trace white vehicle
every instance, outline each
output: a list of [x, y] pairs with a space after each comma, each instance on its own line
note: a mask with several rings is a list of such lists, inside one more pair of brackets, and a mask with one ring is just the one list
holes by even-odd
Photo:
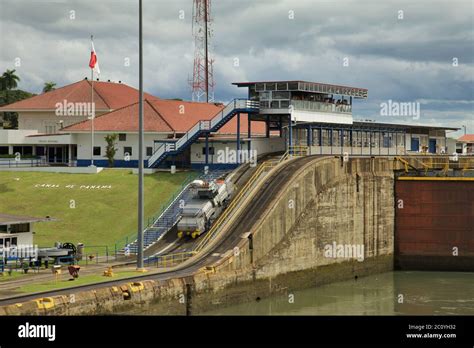
[[197, 191], [194, 196], [183, 209], [178, 225], [178, 237], [181, 238], [185, 236], [189, 236], [194, 239], [206, 232], [211, 228], [212, 224], [220, 215], [227, 206], [228, 201], [230, 200], [233, 189], [232, 183], [223, 181], [219, 181], [205, 182], [201, 180], [195, 180], [190, 186]]

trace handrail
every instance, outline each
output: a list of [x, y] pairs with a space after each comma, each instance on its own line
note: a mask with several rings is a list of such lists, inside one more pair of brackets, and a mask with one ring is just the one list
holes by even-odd
[[415, 166], [411, 165], [407, 159], [411, 159], [415, 161], [426, 173], [431, 169], [442, 169], [445, 174], [447, 173], [449, 169], [462, 169], [463, 172], [470, 169], [474, 169], [474, 159], [465, 157], [458, 157], [455, 161], [451, 159], [451, 156], [447, 155], [441, 158], [435, 157], [436, 158], [425, 156], [419, 158], [416, 156], [405, 156], [405, 158], [396, 155], [395, 159], [401, 162], [405, 167], [405, 172], [408, 172], [410, 167], [416, 170], [418, 170]]
[[[159, 218], [160, 218], [164, 215], [171, 205], [182, 193], [198, 175], [196, 172], [191, 172], [185, 179], [181, 185], [166, 202], [167, 203], [162, 204], [160, 209], [158, 213], [154, 214], [149, 218], [147, 220], [147, 225], [145, 228], [145, 232], [149, 228], [153, 226]], [[119, 245], [119, 251], [128, 245], [136, 242], [137, 240], [136, 238], [137, 232], [132, 232], [132, 233], [122, 238], [115, 242], [115, 246]], [[123, 248], [121, 245], [123, 242]]]
[[48, 162], [45, 159], [37, 157], [33, 158], [25, 158], [18, 161], [14, 159], [4, 158], [0, 157], [0, 166], [8, 166], [8, 168], [14, 168], [33, 167], [46, 166]]
[[194, 249], [196, 252], [200, 251], [215, 234], [224, 221], [232, 211], [235, 206], [239, 204], [244, 195], [250, 187], [259, 177], [266, 169], [274, 167], [276, 164], [273, 162], [268, 161], [261, 164], [260, 166], [244, 186], [240, 189], [238, 194], [234, 198], [227, 208], [225, 210], [219, 217], [208, 232]]
[[[211, 131], [218, 123], [233, 111], [239, 109], [259, 109], [259, 104], [257, 102], [246, 99], [234, 99], [229, 103], [212, 118], [209, 120], [200, 120], [195, 123], [192, 128], [174, 143], [174, 151], [179, 149], [191, 138], [203, 130], [207, 130]], [[160, 145], [148, 159], [148, 167], [153, 164], [163, 155], [167, 152], [167, 148], [171, 147], [171, 143], [164, 143]]]
[[280, 158], [278, 161], [278, 163], [280, 163], [287, 159], [289, 155], [289, 151], [286, 151]]
[[293, 156], [306, 156], [308, 152], [308, 146], [300, 145], [290, 145], [289, 148], [288, 152]]
[[170, 266], [171, 266], [176, 263], [181, 263], [195, 255], [198, 252], [192, 251], [188, 251], [190, 252], [181, 252], [151, 257], [145, 260], [145, 263], [149, 264], [154, 262], [156, 267], [159, 267], [161, 262], [163, 267]]
[[159, 262], [163, 263], [165, 268], [170, 259], [172, 265], [177, 259], [182, 262], [198, 254], [204, 247], [210, 239], [215, 236], [219, 228], [227, 217], [232, 211], [235, 206], [239, 203], [250, 186], [254, 184], [255, 182], [265, 169], [274, 167], [276, 163], [272, 161], [268, 161], [261, 164], [257, 170], [242, 188], [229, 205], [224, 212], [213, 225], [210, 230], [193, 250], [188, 252], [181, 252], [168, 254], [151, 258], [149, 258], [147, 262], [151, 263], [154, 259], [157, 267], [159, 266]]
[[336, 104], [325, 102], [314, 101], [302, 100], [291, 100], [291, 104], [295, 109], [310, 110], [326, 112], [347, 113], [352, 113], [352, 105], [346, 104]]

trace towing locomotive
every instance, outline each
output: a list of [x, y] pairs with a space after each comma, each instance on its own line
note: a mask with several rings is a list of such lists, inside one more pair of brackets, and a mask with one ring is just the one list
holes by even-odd
[[183, 208], [181, 213], [181, 217], [177, 225], [178, 237], [182, 238], [185, 236], [189, 236], [194, 239], [198, 237], [209, 230], [213, 224], [226, 208], [232, 196], [234, 189], [232, 182], [223, 180], [204, 181], [202, 180], [194, 180], [190, 185], [193, 195]]

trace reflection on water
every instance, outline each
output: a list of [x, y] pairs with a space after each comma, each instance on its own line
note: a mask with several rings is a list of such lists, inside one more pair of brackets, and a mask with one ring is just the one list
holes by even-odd
[[401, 314], [410, 315], [474, 315], [474, 273], [448, 272], [417, 272], [395, 271], [347, 281], [330, 284], [315, 288], [296, 291], [290, 296], [280, 296], [262, 300], [258, 302], [246, 303], [203, 313], [210, 315], [397, 315]]

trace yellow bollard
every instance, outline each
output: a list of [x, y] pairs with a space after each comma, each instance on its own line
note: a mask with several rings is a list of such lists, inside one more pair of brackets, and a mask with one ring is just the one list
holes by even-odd
[[112, 267], [108, 267], [108, 269], [104, 271], [104, 274], [103, 275], [107, 277], [112, 277], [114, 276], [113, 269]]

